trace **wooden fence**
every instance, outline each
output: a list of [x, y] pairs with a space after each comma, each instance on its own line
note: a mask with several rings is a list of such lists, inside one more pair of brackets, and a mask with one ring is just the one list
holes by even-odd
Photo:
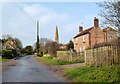
[[119, 63], [120, 65], [120, 46], [105, 46], [103, 47], [102, 47], [91, 49], [85, 51], [85, 61], [86, 65], [101, 66], [106, 66], [111, 65], [117, 63]]
[[72, 53], [69, 51], [57, 51], [57, 58], [58, 56], [60, 60], [68, 61], [73, 62], [84, 62], [84, 53], [75, 53], [77, 52]]

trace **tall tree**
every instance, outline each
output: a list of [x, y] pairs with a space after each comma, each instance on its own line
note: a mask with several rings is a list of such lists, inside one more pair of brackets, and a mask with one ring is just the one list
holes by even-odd
[[74, 49], [74, 45], [72, 40], [70, 40], [67, 46], [67, 48], [68, 50], [73, 49]]
[[99, 15], [103, 18], [103, 21], [102, 26], [106, 27], [104, 26], [110, 26], [114, 28], [118, 31], [118, 36], [120, 36], [120, 1], [116, 0], [108, 0], [103, 2], [97, 3], [99, 7], [101, 7], [102, 8]]
[[36, 49], [37, 55], [39, 55], [39, 47], [40, 49], [39, 40], [39, 21], [37, 21], [37, 36]]

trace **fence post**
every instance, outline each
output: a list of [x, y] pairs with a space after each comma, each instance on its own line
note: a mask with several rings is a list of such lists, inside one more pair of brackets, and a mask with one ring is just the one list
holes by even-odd
[[118, 52], [117, 56], [118, 54], [118, 62], [120, 65], [120, 45], [118, 45], [118, 49], [117, 54]]
[[71, 63], [72, 61], [72, 57], [73, 55], [71, 53]]
[[87, 64], [86, 60], [87, 62], [86, 57], [86, 49], [84, 53], [85, 59], [84, 57], [85, 63], [86, 64]]

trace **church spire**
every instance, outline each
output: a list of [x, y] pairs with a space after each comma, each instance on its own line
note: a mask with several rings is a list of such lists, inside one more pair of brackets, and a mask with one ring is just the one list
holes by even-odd
[[56, 27], [55, 39], [55, 42], [59, 44], [59, 39], [57, 26]]

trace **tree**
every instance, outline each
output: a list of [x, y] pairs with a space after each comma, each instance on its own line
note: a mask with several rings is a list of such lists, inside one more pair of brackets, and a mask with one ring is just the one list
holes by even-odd
[[67, 48], [68, 50], [73, 49], [74, 49], [74, 45], [72, 40], [70, 40], [67, 46]]
[[57, 51], [59, 48], [59, 44], [58, 44], [55, 42], [50, 42], [48, 48], [48, 52], [52, 57], [56, 57], [57, 55]]
[[36, 49], [36, 50], [38, 56], [40, 52], [39, 49], [40, 51], [39, 47], [40, 49], [39, 40], [39, 21], [37, 21], [37, 36]]
[[25, 47], [22, 52], [28, 55], [34, 54], [33, 53], [33, 47], [30, 45], [29, 45]]
[[102, 26], [106, 27], [104, 26], [110, 26], [114, 28], [118, 31], [118, 36], [120, 36], [120, 2], [117, 0], [110, 0], [106, 1], [102, 3], [100, 2], [101, 3], [97, 3], [100, 8], [101, 6], [102, 10], [101, 10], [99, 15], [103, 18], [103, 21], [101, 22], [103, 22], [102, 25]]

